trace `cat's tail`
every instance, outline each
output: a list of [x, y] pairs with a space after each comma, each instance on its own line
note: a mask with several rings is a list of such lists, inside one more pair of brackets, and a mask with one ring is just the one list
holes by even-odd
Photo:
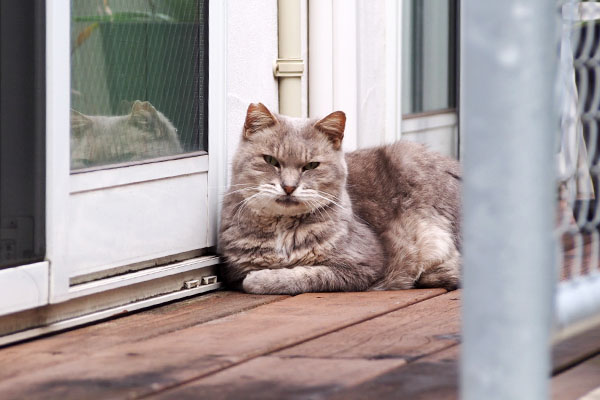
[[415, 288], [415, 281], [407, 277], [403, 277], [399, 279], [395, 276], [387, 275], [386, 276], [378, 280], [370, 286], [367, 290], [370, 291], [400, 290], [411, 289]]
[[377, 281], [366, 290], [371, 291], [398, 290], [432, 288], [442, 288], [451, 291], [460, 288], [460, 280], [458, 272], [452, 273], [445, 269], [441, 268], [432, 268], [426, 273], [421, 273], [418, 277], [414, 278], [405, 275], [389, 274]]

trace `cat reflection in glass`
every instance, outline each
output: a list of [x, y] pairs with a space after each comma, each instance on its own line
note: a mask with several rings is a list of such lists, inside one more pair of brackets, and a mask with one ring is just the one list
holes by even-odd
[[226, 263], [223, 269], [224, 278], [230, 285], [250, 293], [267, 294], [296, 294], [306, 292], [387, 290], [429, 287], [458, 288], [460, 272], [460, 167], [457, 161], [427, 150], [423, 145], [404, 141], [344, 154], [341, 148], [346, 118], [344, 112], [336, 111], [319, 120], [292, 118], [272, 113], [261, 102], [248, 107], [240, 142], [233, 160], [231, 185], [224, 197], [218, 247]]
[[88, 116], [71, 109], [71, 169], [76, 169], [122, 162], [137, 161], [145, 159], [178, 154], [183, 152], [175, 127], [162, 113], [154, 108], [150, 102], [135, 100], [128, 115], [116, 116]]

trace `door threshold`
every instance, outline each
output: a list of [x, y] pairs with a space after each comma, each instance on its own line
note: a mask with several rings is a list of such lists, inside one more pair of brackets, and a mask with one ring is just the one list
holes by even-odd
[[221, 288], [222, 282], [216, 282], [189, 289], [185, 289], [118, 306], [63, 320], [45, 325], [6, 335], [0, 337], [0, 346], [14, 343], [45, 335], [62, 331], [94, 322], [121, 316], [137, 311], [164, 303], [189, 297]]

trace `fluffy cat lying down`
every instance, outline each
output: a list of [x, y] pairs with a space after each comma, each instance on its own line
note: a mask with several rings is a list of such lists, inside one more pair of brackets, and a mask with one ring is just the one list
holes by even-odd
[[222, 214], [219, 248], [226, 261], [224, 277], [227, 282], [250, 293], [271, 294], [294, 294], [306, 292], [405, 289], [417, 287], [441, 287], [453, 289], [459, 285], [460, 263], [460, 168], [456, 161], [428, 151], [421, 145], [402, 141], [389, 145], [344, 154], [341, 150], [345, 124], [345, 113], [337, 111], [318, 121], [274, 115], [262, 103], [249, 105], [240, 144], [234, 158], [232, 184], [225, 196]]

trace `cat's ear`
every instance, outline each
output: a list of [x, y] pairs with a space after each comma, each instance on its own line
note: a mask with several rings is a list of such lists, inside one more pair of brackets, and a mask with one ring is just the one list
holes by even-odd
[[243, 130], [243, 137], [247, 139], [253, 134], [259, 131], [277, 124], [277, 118], [261, 103], [251, 103], [248, 108]]
[[147, 101], [143, 101], [135, 100], [131, 108], [130, 117], [130, 123], [138, 126], [138, 127], [147, 131], [152, 131], [156, 121], [158, 120], [158, 114], [156, 109]]
[[341, 146], [342, 140], [344, 136], [344, 131], [345, 127], [346, 119], [345, 113], [341, 111], [335, 111], [317, 122], [313, 127], [325, 134], [332, 143], [335, 150], [339, 150]]
[[70, 115], [71, 125], [72, 132], [75, 137], [80, 137], [86, 129], [87, 130], [92, 124], [92, 120], [85, 115], [75, 110], [71, 109]]

